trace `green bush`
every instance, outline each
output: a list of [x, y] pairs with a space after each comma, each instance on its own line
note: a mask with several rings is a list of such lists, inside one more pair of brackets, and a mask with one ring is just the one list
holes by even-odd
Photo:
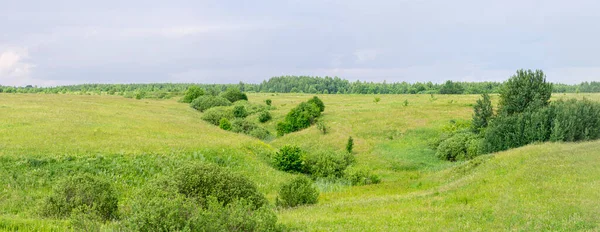
[[316, 105], [319, 109], [320, 112], [324, 112], [325, 108], [323, 101], [316, 96], [314, 96], [314, 97], [307, 101], [307, 103]]
[[233, 113], [236, 118], [244, 118], [248, 116], [248, 112], [247, 112], [245, 107], [240, 105], [236, 105], [235, 107], [234, 105]]
[[244, 199], [235, 200], [225, 205], [216, 198], [209, 195], [201, 206], [193, 198], [189, 198], [168, 187], [160, 186], [150, 185], [135, 195], [129, 212], [123, 223], [126, 231], [280, 231], [281, 229], [277, 224], [277, 217], [273, 211], [265, 206], [257, 208], [254, 204]]
[[211, 96], [200, 96], [191, 102], [190, 105], [193, 108], [202, 112], [206, 110], [214, 107], [223, 106], [229, 106], [232, 104], [226, 99], [221, 97]]
[[259, 121], [259, 122], [264, 123], [272, 119], [272, 117], [269, 111], [263, 111], [261, 112], [260, 112], [258, 117]]
[[286, 145], [279, 150], [273, 157], [273, 163], [276, 168], [282, 171], [291, 172], [301, 172], [303, 169], [302, 163], [303, 153], [299, 147], [295, 146]]
[[316, 118], [320, 116], [321, 112], [319, 107], [315, 104], [311, 104], [306, 102], [302, 102], [296, 107], [291, 110], [286, 116], [284, 122], [278, 123], [277, 127], [278, 135], [282, 136], [288, 133], [294, 132], [308, 127], [314, 123]]
[[228, 119], [226, 118], [221, 118], [221, 119], [219, 123], [219, 128], [223, 129], [224, 130], [228, 131], [232, 129], [232, 125]]
[[248, 134], [252, 131], [259, 127], [256, 123], [248, 121], [249, 120], [239, 118], [235, 118], [231, 123], [232, 123], [232, 129], [231, 131], [238, 133]]
[[187, 165], [179, 169], [174, 177], [176, 187], [178, 192], [190, 198], [193, 198], [202, 203], [206, 203], [208, 196], [214, 196], [221, 204], [226, 205], [238, 199], [245, 199], [254, 206], [255, 209], [267, 204], [266, 198], [259, 192], [254, 183], [241, 175], [233, 173], [214, 165], [204, 164], [194, 164], [192, 165]]
[[346, 146], [346, 150], [348, 153], [352, 153], [353, 147], [354, 145], [353, 138], [350, 136], [348, 139]]
[[182, 97], [181, 102], [186, 103], [190, 103], [195, 99], [201, 96], [205, 95], [205, 93], [203, 89], [198, 86], [190, 86], [186, 91], [183, 98]]
[[97, 231], [101, 231], [101, 223], [102, 219], [93, 209], [88, 206], [81, 206], [83, 207], [78, 207], [73, 210], [69, 218], [71, 223], [72, 228], [76, 231], [84, 231], [88, 232]]
[[347, 168], [344, 173], [344, 178], [348, 180], [352, 185], [357, 186], [364, 185], [377, 184], [381, 182], [381, 180], [379, 176], [365, 169]]
[[217, 126], [220, 125], [220, 121], [224, 118], [230, 120], [234, 119], [233, 110], [229, 107], [222, 106], [220, 107], [214, 107], [209, 109], [205, 111], [201, 117], [203, 120]]
[[304, 176], [299, 176], [286, 183], [282, 185], [279, 191], [279, 195], [276, 200], [276, 205], [282, 207], [293, 207], [301, 205], [311, 204], [315, 204], [318, 200], [319, 192], [310, 179]]
[[241, 92], [239, 89], [235, 88], [229, 88], [224, 92], [223, 92], [218, 96], [220, 96], [226, 99], [232, 103], [241, 100], [248, 100], [247, 96], [246, 94]]
[[316, 153], [306, 154], [303, 159], [304, 163], [302, 167], [303, 168], [303, 172], [309, 174], [313, 177], [333, 177], [340, 178], [344, 176], [344, 172], [347, 167], [355, 162], [355, 159], [353, 155], [348, 153], [339, 153], [322, 151]]
[[440, 143], [438, 147], [436, 152], [436, 156], [441, 159], [450, 161], [465, 160], [472, 158], [479, 154], [468, 153], [469, 147], [472, 147], [471, 143], [477, 143], [471, 140], [478, 140], [478, 137], [474, 134], [470, 132], [463, 132], [461, 133], [457, 133]]
[[105, 220], [116, 218], [118, 211], [118, 198], [110, 183], [97, 177], [87, 174], [82, 174], [65, 178], [59, 181], [55, 186], [50, 196], [46, 198], [42, 210], [44, 215], [58, 217], [62, 218], [70, 216], [73, 211], [79, 209], [91, 209], [100, 217]]
[[272, 104], [272, 100], [270, 99], [266, 99], [265, 102], [267, 106], [271, 106]]

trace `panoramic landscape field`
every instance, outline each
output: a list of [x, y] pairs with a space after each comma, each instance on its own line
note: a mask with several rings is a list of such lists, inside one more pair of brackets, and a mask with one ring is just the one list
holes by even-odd
[[[209, 111], [201, 112], [180, 101], [183, 95], [166, 99], [130, 98], [102, 93], [96, 94], [65, 93], [57, 94], [0, 93], [0, 186], [0, 230], [27, 231], [99, 230], [104, 231], [139, 230], [194, 230], [193, 227], [139, 227], [139, 205], [149, 185], [157, 180], [173, 178], [172, 173], [189, 164], [208, 164], [249, 179], [266, 198], [265, 207], [276, 215], [276, 228], [255, 227], [249, 229], [229, 227], [214, 230], [357, 231], [417, 231], [421, 230], [476, 231], [504, 230], [537, 231], [543, 230], [562, 231], [584, 230], [593, 231], [600, 229], [600, 141], [564, 142], [538, 142], [518, 148], [449, 161], [438, 157], [434, 143], [450, 128], [472, 124], [475, 102], [482, 97], [477, 94], [450, 95], [434, 94], [316, 94], [290, 93], [247, 93], [247, 101], [241, 101], [246, 109], [263, 106], [273, 118], [261, 124], [256, 115], [251, 114], [244, 120], [255, 121], [267, 130], [268, 136], [252, 136], [223, 129], [202, 119]], [[82, 174], [88, 174], [110, 183], [118, 202], [116, 216], [102, 220], [71, 213], [65, 216], [47, 216], [49, 196], [57, 193], [57, 182]], [[326, 157], [330, 154], [350, 154], [354, 159], [340, 170], [340, 174], [323, 175], [319, 172], [285, 171], [274, 164], [273, 158], [286, 146], [294, 146], [309, 156]], [[278, 135], [278, 123], [285, 120], [291, 109], [316, 95], [326, 106], [316, 123], [299, 131]], [[280, 205], [280, 186], [299, 176], [309, 176], [319, 194], [317, 202], [289, 207]], [[572, 99], [600, 102], [600, 93], [553, 93], [550, 102]], [[356, 183], [350, 178], [352, 171], [363, 174], [367, 181]], [[490, 94], [494, 109], [499, 103], [499, 94]], [[353, 145], [348, 152], [348, 141], [351, 136]], [[157, 217], [171, 218], [157, 212]]]

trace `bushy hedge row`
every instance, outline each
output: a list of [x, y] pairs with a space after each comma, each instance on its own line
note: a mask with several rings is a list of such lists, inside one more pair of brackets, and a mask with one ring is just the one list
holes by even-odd
[[509, 116], [496, 117], [490, 124], [484, 133], [485, 143], [485, 152], [494, 152], [522, 146], [535, 142], [554, 141], [563, 141], [567, 142], [591, 140], [600, 138], [600, 103], [587, 100], [577, 100], [573, 99], [566, 101], [560, 100], [553, 103], [549, 106], [514, 114]]
[[161, 179], [150, 184], [133, 199], [131, 210], [127, 212], [126, 219], [124, 225], [127, 229], [137, 231], [276, 231], [282, 229], [276, 224], [277, 220], [275, 213], [267, 206], [267, 202], [263, 194], [259, 192], [254, 184], [244, 177], [230, 172], [215, 165], [195, 164], [183, 167], [176, 171], [174, 175]]
[[306, 128], [315, 123], [316, 118], [320, 116], [325, 107], [323, 103], [319, 98], [315, 96], [307, 102], [302, 102], [296, 107], [291, 110], [286, 116], [284, 121], [277, 124], [277, 132], [279, 136], [294, 132]]
[[208, 109], [215, 107], [222, 106], [228, 106], [232, 105], [230, 101], [222, 97], [214, 96], [200, 96], [191, 102], [190, 105], [193, 108], [202, 112], [203, 112]]

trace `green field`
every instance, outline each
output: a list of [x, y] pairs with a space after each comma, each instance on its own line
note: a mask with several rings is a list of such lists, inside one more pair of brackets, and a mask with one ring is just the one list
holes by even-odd
[[[352, 186], [340, 181], [316, 180], [321, 192], [318, 204], [277, 211], [279, 222], [291, 230], [310, 231], [443, 231], [502, 230], [535, 231], [543, 230], [562, 231], [585, 230], [594, 232], [600, 229], [600, 141], [577, 143], [552, 143], [538, 144], [480, 157], [466, 162], [439, 161], [429, 144], [451, 120], [469, 120], [478, 95], [318, 95], [327, 106], [321, 120], [329, 126], [330, 132], [324, 135], [314, 126], [301, 131], [264, 141], [249, 136], [228, 132], [201, 120], [201, 113], [174, 99], [167, 100], [129, 99], [121, 96], [53, 94], [0, 94], [0, 186], [0, 230], [37, 231], [63, 231], [71, 227], [68, 220], [52, 220], [41, 217], [38, 212], [42, 201], [57, 180], [77, 172], [91, 173], [110, 179], [119, 194], [120, 211], [130, 210], [128, 203], [137, 190], [148, 181], [191, 161], [212, 162], [249, 177], [273, 204], [279, 186], [294, 175], [273, 169], [268, 162], [273, 153], [286, 144], [297, 145], [307, 152], [343, 152], [349, 135], [354, 138], [356, 166], [372, 170], [383, 179], [378, 185]], [[274, 134], [276, 126], [294, 106], [313, 95], [248, 93], [249, 102], [261, 104], [267, 99], [273, 99], [272, 120], [264, 126]], [[600, 102], [600, 94], [556, 94], [552, 98], [585, 98]], [[102, 227], [109, 232], [118, 222], [109, 222]], [[374, 102], [375, 97], [382, 98], [379, 103]], [[491, 96], [495, 103], [499, 96]]]

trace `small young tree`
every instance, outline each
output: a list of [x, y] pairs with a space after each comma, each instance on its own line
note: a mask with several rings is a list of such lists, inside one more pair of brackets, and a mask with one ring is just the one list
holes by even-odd
[[273, 162], [276, 168], [283, 171], [292, 172], [302, 172], [302, 152], [299, 147], [295, 146], [286, 145], [277, 152], [274, 157]]
[[317, 127], [323, 134], [327, 134], [327, 129], [328, 129], [325, 123], [320, 121], [318, 122], [317, 123]]
[[266, 105], [271, 106], [272, 104], [272, 100], [270, 99], [266, 99], [265, 101]]
[[518, 70], [517, 73], [504, 83], [500, 90], [500, 94], [499, 113], [507, 115], [523, 112], [528, 109], [535, 109], [549, 105], [549, 101], [552, 91], [552, 84], [546, 82], [546, 77], [542, 70], [536, 70], [535, 72], [531, 70]]
[[474, 107], [474, 111], [472, 125], [472, 131], [478, 133], [482, 130], [480, 129], [486, 128], [490, 119], [493, 115], [493, 109], [490, 98], [488, 94], [483, 94], [482, 99], [478, 99], [476, 104]]
[[376, 103], [380, 102], [381, 98], [379, 97], [375, 97], [374, 100], [375, 104]]
[[353, 138], [350, 136], [347, 142], [346, 149], [346, 150], [348, 153], [352, 153], [354, 143], [353, 142]]

